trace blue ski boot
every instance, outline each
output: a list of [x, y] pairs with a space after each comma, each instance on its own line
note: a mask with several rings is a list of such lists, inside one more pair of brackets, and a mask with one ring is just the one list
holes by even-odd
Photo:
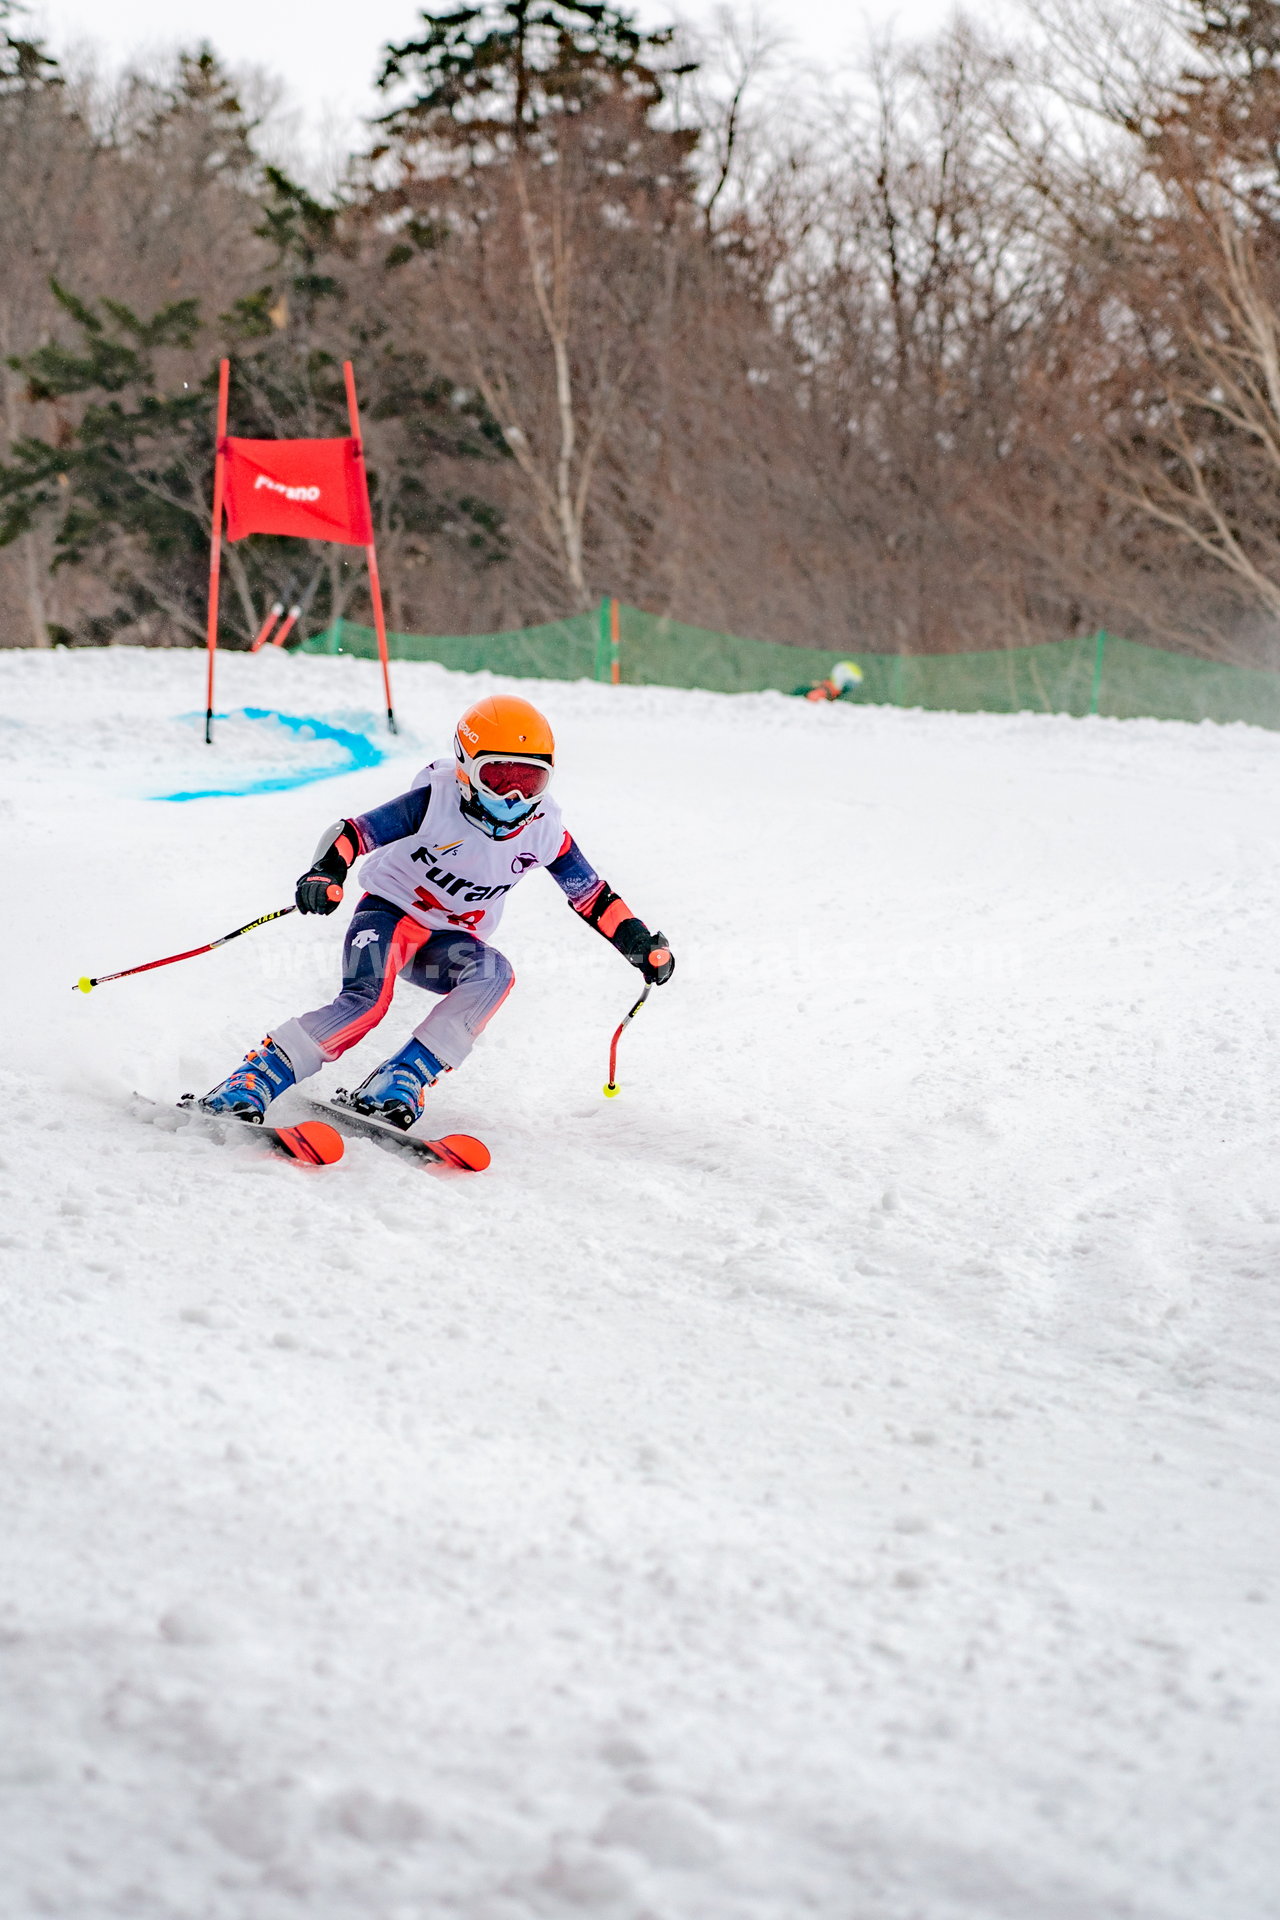
[[440, 1061], [416, 1038], [412, 1038], [400, 1051], [372, 1071], [349, 1097], [350, 1105], [360, 1112], [406, 1131], [421, 1117], [426, 1091], [446, 1069]]
[[271, 1101], [295, 1083], [296, 1076], [287, 1055], [268, 1037], [247, 1054], [243, 1063], [225, 1080], [204, 1096], [197, 1105], [212, 1113], [233, 1115], [260, 1124]]

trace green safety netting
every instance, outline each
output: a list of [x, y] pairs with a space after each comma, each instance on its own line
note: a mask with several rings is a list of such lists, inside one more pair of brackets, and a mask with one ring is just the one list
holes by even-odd
[[[906, 655], [859, 651], [844, 656], [857, 662], [863, 677], [847, 697], [859, 702], [954, 711], [1012, 712], [1021, 710], [1183, 720], [1243, 721], [1280, 731], [1280, 673], [1207, 662], [1103, 634], [1032, 646], [944, 655]], [[606, 680], [726, 692], [791, 691], [826, 678], [838, 657], [835, 652], [746, 639], [690, 626], [607, 600], [599, 611], [511, 632], [453, 637], [388, 634], [391, 659], [434, 661], [449, 668], [531, 678]], [[342, 620], [304, 643], [304, 652], [376, 657], [374, 630]]]

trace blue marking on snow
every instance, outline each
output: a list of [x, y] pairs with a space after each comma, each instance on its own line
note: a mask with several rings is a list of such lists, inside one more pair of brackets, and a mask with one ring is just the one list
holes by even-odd
[[[318, 740], [335, 742], [345, 751], [346, 759], [341, 763], [299, 768], [278, 774], [247, 778], [239, 782], [222, 786], [187, 790], [152, 796], [155, 800], [178, 803], [213, 797], [243, 797], [292, 789], [352, 772], [377, 766], [387, 757], [384, 751], [365, 735], [335, 726], [316, 717], [292, 715], [273, 710], [247, 707], [230, 714], [215, 714], [215, 721], [243, 717], [253, 721], [273, 721], [297, 734], [306, 733]], [[203, 724], [204, 713], [182, 716]]]

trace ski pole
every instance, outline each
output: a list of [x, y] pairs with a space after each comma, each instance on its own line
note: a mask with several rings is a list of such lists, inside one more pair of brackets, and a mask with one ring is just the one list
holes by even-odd
[[616, 1080], [616, 1060], [619, 1041], [623, 1032], [643, 1006], [651, 991], [653, 982], [646, 984], [640, 996], [625, 1016], [613, 1035], [610, 1047], [609, 1066], [609, 1079], [602, 1089], [605, 1097], [611, 1098], [616, 1096], [620, 1090]]
[[[609, 1078], [603, 1089], [605, 1097], [614, 1098], [620, 1090], [616, 1078], [616, 1062], [618, 1046], [622, 1033], [638, 1013], [648, 998], [654, 982], [649, 980], [640, 996], [622, 1020], [612, 1037], [609, 1059]], [[660, 934], [656, 937], [659, 943], [648, 956], [651, 964], [660, 966], [669, 956], [665, 947], [661, 944], [662, 938]]]
[[209, 952], [250, 931], [298, 911], [294, 905], [270, 912], [206, 944], [190, 950], [104, 976], [81, 978], [73, 988], [87, 994], [98, 985], [171, 964]]

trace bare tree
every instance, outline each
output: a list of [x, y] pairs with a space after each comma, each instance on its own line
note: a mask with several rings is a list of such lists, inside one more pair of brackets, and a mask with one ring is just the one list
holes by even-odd
[[[50, 322], [54, 306], [48, 283], [71, 257], [94, 245], [99, 238], [93, 197], [96, 151], [92, 134], [53, 65], [37, 45], [4, 31], [4, 9], [0, 11], [0, 181], [0, 245], [6, 265], [0, 288], [0, 386], [3, 398], [3, 454], [32, 426], [23, 379], [10, 362], [34, 345]], [[50, 644], [49, 537], [33, 528], [19, 538], [9, 569], [23, 613], [19, 629], [23, 644], [42, 647]]]
[[1054, 447], [1065, 486], [1102, 499], [1095, 554], [1077, 557], [1076, 576], [1129, 612], [1132, 628], [1212, 656], [1257, 660], [1280, 611], [1280, 528], [1273, 504], [1280, 460], [1280, 337], [1275, 320], [1280, 289], [1280, 168], [1275, 157], [1280, 108], [1277, 8], [1224, 9], [1196, 0], [1185, 9], [1095, 10], [1085, 23], [1068, 11], [1040, 13], [1055, 57], [1046, 88], [1069, 112], [1026, 177], [1052, 211], [1052, 243], [1071, 281], [1071, 294], [1047, 357], [1056, 372], [1053, 394], [1041, 382], [1046, 447]]

